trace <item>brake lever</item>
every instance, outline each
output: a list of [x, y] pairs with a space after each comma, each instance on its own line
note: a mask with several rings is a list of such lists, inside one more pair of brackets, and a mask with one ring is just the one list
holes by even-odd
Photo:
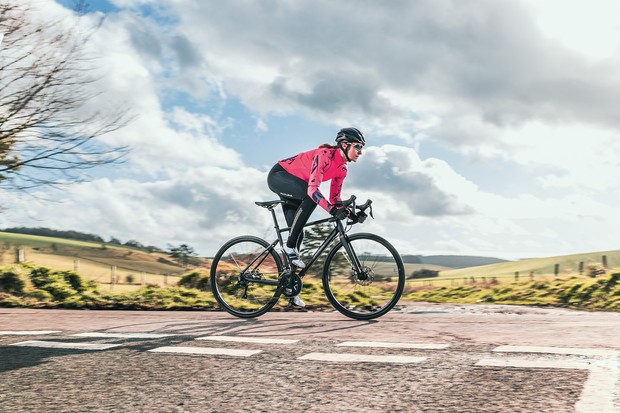
[[372, 207], [372, 200], [369, 199], [364, 206], [364, 211], [367, 209], [369, 209], [369, 213], [370, 217], [374, 219], [374, 217]]

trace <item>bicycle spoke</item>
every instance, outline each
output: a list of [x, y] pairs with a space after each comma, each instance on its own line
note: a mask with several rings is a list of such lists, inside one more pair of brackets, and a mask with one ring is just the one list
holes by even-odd
[[376, 235], [368, 234], [355, 234], [349, 238], [351, 251], [358, 259], [350, 256], [342, 242], [336, 245], [326, 260], [323, 282], [324, 288], [329, 300], [337, 310], [350, 317], [360, 319], [371, 319], [386, 313], [396, 304], [401, 295], [404, 284], [404, 267], [399, 255], [389, 243]]
[[214, 259], [211, 268], [211, 281], [213, 294], [222, 307], [232, 314], [242, 317], [255, 317], [269, 310], [276, 303], [279, 296], [278, 285], [279, 275], [282, 271], [282, 265], [279, 258], [264, 240], [254, 237], [247, 236], [234, 239], [223, 246]]

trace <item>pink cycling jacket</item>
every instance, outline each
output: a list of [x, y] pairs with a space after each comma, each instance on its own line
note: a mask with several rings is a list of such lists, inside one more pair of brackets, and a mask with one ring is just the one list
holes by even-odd
[[[339, 152], [339, 148], [327, 148], [319, 148], [298, 154], [290, 158], [285, 159], [278, 162], [288, 173], [301, 179], [308, 183], [308, 195], [320, 206], [328, 212], [333, 208], [335, 202], [341, 201], [340, 197], [343, 181], [347, 174], [348, 168], [346, 163]], [[321, 193], [319, 187], [321, 183], [331, 179], [329, 202]]]

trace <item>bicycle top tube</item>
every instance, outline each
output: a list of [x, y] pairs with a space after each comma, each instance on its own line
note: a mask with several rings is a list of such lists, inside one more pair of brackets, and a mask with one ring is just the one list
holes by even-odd
[[[278, 205], [282, 205], [287, 203], [289, 201], [280, 199], [281, 200], [263, 201], [255, 201], [255, 204], [262, 207], [267, 209], [271, 212], [274, 223], [276, 228], [279, 233], [287, 232], [290, 231], [291, 227], [280, 228], [278, 220], [274, 210]], [[334, 217], [330, 217], [306, 223], [303, 228], [324, 223], [329, 222], [336, 222], [338, 219]], [[355, 210], [355, 204], [356, 196], [352, 194], [349, 199], [342, 201], [337, 202], [337, 205], [340, 205], [346, 207], [352, 206], [352, 209]], [[370, 202], [372, 201], [368, 201], [367, 204]]]
[[[334, 222], [338, 219], [334, 217], [329, 217], [331, 218], [327, 218], [315, 221], [309, 222], [304, 225], [304, 228], [307, 227], [324, 223], [329, 222]], [[291, 227], [288, 227], [284, 228], [279, 228], [279, 232], [286, 232], [290, 231]]]

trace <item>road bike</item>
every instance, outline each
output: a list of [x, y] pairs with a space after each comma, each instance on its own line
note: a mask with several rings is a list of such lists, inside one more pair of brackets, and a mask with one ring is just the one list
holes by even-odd
[[352, 226], [364, 222], [368, 215], [367, 210], [372, 218], [372, 200], [362, 205], [355, 205], [355, 196], [338, 204], [352, 211], [348, 219], [342, 220], [332, 217], [307, 223], [305, 227], [327, 223], [334, 227], [307, 262], [305, 268], [299, 268], [289, 262], [287, 255], [282, 252], [283, 240], [282, 233], [290, 231], [290, 227], [280, 228], [275, 211], [276, 207], [287, 201], [279, 200], [254, 203], [271, 212], [277, 237], [270, 243], [259, 237], [248, 235], [233, 238], [222, 246], [212, 261], [210, 280], [212, 291], [220, 306], [231, 314], [243, 318], [257, 317], [269, 311], [283, 295], [290, 300], [302, 290], [302, 279], [324, 251], [330, 248], [325, 259], [322, 272], [322, 286], [331, 305], [342, 314], [355, 319], [368, 320], [384, 315], [396, 305], [403, 291], [405, 283], [404, 264], [397, 250], [386, 240], [378, 235], [367, 233], [347, 234]]

